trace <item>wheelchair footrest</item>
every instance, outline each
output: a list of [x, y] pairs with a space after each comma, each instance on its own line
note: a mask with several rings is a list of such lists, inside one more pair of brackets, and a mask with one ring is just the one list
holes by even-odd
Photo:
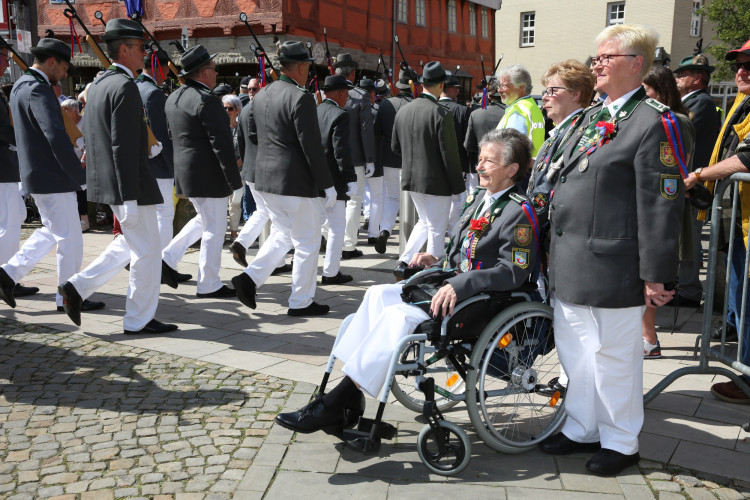
[[380, 446], [381, 439], [391, 440], [395, 437], [397, 430], [393, 425], [371, 419], [360, 417], [356, 429], [345, 429], [337, 436], [350, 447], [364, 453], [373, 452], [377, 452]]

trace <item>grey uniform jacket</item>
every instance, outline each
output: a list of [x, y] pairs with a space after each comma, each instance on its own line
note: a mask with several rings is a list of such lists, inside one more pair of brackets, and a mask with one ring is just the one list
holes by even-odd
[[[330, 100], [326, 99], [316, 108], [327, 165], [337, 192], [337, 200], [348, 200], [346, 193], [348, 189], [347, 183], [356, 182], [357, 178], [351, 158], [349, 147], [349, 117], [346, 111]], [[322, 190], [319, 195], [324, 196]]]
[[[458, 301], [462, 301], [483, 292], [514, 290], [528, 281], [536, 266], [536, 246], [534, 232], [522, 208], [521, 201], [527, 201], [525, 197], [521, 196], [517, 187], [512, 187], [510, 191], [515, 194], [477, 242], [471, 271], [463, 272], [447, 280], [453, 287], [456, 292]], [[476, 215], [483, 216], [487, 213], [475, 214], [483, 201], [486, 191], [480, 188], [468, 198], [455, 234], [453, 234], [447, 268], [459, 268], [461, 261], [462, 245], [468, 233], [471, 219]], [[476, 268], [477, 262], [481, 262], [480, 269]]]
[[705, 90], [700, 90], [689, 96], [684, 102], [690, 111], [689, 116], [695, 130], [696, 141], [693, 160], [693, 164], [696, 168], [708, 166], [711, 158], [715, 143], [720, 131], [721, 125], [721, 120], [715, 104], [713, 100]]
[[352, 160], [355, 166], [363, 166], [367, 163], [375, 163], [376, 151], [374, 131], [374, 122], [371, 104], [369, 94], [363, 90], [358, 88], [349, 89], [349, 99], [345, 107], [350, 117], [350, 128], [351, 150]]
[[403, 190], [439, 196], [450, 196], [465, 191], [453, 119], [451, 112], [431, 97], [424, 93], [416, 99], [402, 108], [397, 114], [393, 128], [392, 145], [393, 151], [402, 157], [401, 186]]
[[[376, 152], [374, 165], [375, 165], [374, 173], [371, 178], [383, 177], [384, 173], [383, 172], [384, 143], [382, 135], [375, 133], [374, 135]], [[377, 102], [371, 106], [371, 110], [373, 117], [373, 123], [377, 123], [377, 117], [380, 107], [380, 103]]]
[[401, 168], [402, 157], [395, 153], [392, 148], [392, 138], [394, 122], [398, 111], [406, 104], [413, 101], [411, 93], [407, 91], [393, 97], [388, 98], [380, 102], [374, 125], [375, 135], [381, 142], [382, 163], [384, 167], [397, 168]]
[[497, 101], [492, 101], [483, 111], [481, 108], [473, 111], [469, 116], [466, 133], [463, 144], [466, 150], [471, 172], [476, 172], [476, 166], [478, 162], [479, 148], [479, 143], [484, 135], [488, 132], [496, 128], [505, 113], [505, 105]]
[[[587, 110], [572, 140], [565, 149], [564, 160], [550, 206], [551, 231], [550, 270], [550, 288], [564, 301], [578, 305], [607, 308], [624, 308], [644, 305], [644, 281], [667, 283], [673, 281], [677, 275], [678, 259], [678, 241], [684, 204], [684, 187], [676, 163], [670, 152], [660, 114], [668, 108], [646, 97], [641, 87], [619, 111], [615, 134], [609, 142], [588, 155], [581, 151], [575, 138], [595, 118], [602, 105], [597, 105]], [[627, 112], [633, 102], [636, 108]]]
[[258, 147], [255, 165], [255, 184], [258, 191], [288, 196], [318, 198], [320, 189], [326, 189], [334, 185], [327, 166], [323, 150], [314, 97], [291, 80], [282, 75], [282, 79], [277, 80], [263, 88], [255, 97], [250, 110], [248, 131], [250, 140]]
[[14, 122], [15, 141], [18, 146], [18, 162], [23, 189], [28, 193], [39, 194], [75, 192], [85, 183], [86, 174], [65, 131], [60, 105], [50, 85], [32, 69], [17, 80], [11, 92], [10, 104]]
[[238, 144], [241, 156], [243, 160], [241, 172], [242, 179], [251, 183], [255, 183], [255, 165], [258, 145], [249, 140], [250, 127], [253, 126], [253, 135], [255, 135], [254, 124], [250, 119], [252, 112], [253, 101], [249, 99], [247, 105], [243, 105], [243, 107], [238, 118]]
[[469, 159], [464, 144], [467, 129], [471, 111], [468, 107], [446, 98], [439, 100], [439, 103], [449, 109], [453, 115], [454, 121], [454, 125], [457, 138], [458, 150], [463, 173], [469, 173]]
[[178, 193], [191, 197], [210, 198], [224, 198], [243, 185], [234, 152], [234, 147], [228, 117], [219, 98], [212, 94], [208, 88], [197, 82], [188, 79], [186, 83], [168, 97], [166, 104], [166, 117], [174, 148], [175, 183]]
[[9, 102], [4, 93], [0, 92], [0, 123], [0, 183], [20, 182], [20, 175], [19, 171], [17, 153], [11, 150], [9, 146], [15, 146], [15, 133], [10, 121], [10, 111]]
[[162, 145], [163, 149], [156, 157], [148, 159], [148, 166], [155, 178], [165, 179], [174, 178], [173, 148], [168, 129], [165, 111], [167, 96], [161, 88], [156, 86], [155, 82], [145, 75], [141, 74], [135, 81], [138, 87], [148, 120], [153, 133], [156, 138]]

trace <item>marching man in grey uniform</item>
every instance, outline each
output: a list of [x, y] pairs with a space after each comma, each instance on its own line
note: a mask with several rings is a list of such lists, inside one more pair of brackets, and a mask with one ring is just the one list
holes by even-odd
[[[374, 130], [374, 122], [370, 97], [368, 92], [360, 88], [352, 88], [349, 92], [349, 98], [345, 108], [349, 114], [350, 120], [350, 146], [352, 159], [357, 177], [357, 192], [352, 194], [347, 204], [346, 217], [346, 233], [342, 258], [347, 259], [359, 257], [363, 255], [362, 251], [356, 248], [360, 223], [360, 217], [365, 187], [365, 178], [373, 175], [375, 171], [375, 160], [376, 154]], [[344, 53], [338, 55], [334, 64], [336, 74], [344, 76], [350, 84], [354, 82], [358, 62], [354, 60], [351, 54]]]
[[396, 271], [399, 277], [425, 242], [427, 242], [427, 252], [438, 258], [443, 257], [446, 230], [451, 207], [451, 197], [465, 191], [453, 117], [448, 109], [438, 104], [438, 98], [443, 88], [447, 75], [440, 62], [433, 61], [426, 64], [421, 79], [424, 90], [415, 100], [402, 108], [396, 116], [393, 130], [392, 143], [393, 151], [402, 157], [401, 188], [409, 192], [419, 217], [407, 242]]
[[[35, 231], [18, 252], [0, 267], [0, 296], [10, 307], [15, 307], [14, 287], [51, 250], [57, 245], [58, 283], [62, 283], [80, 270], [83, 253], [83, 243], [77, 207], [76, 191], [85, 183], [85, 172], [65, 131], [60, 105], [51, 86], [66, 76], [70, 63], [71, 47], [56, 39], [44, 38], [31, 50], [34, 58], [33, 66], [14, 84], [10, 100], [21, 180], [24, 191], [31, 193], [39, 210], [43, 227]], [[104, 307], [104, 303], [90, 303], [86, 310]], [[56, 301], [59, 310], [63, 304], [63, 298], [58, 294]]]
[[[456, 76], [450, 75], [446, 82], [438, 102], [449, 109], [453, 116], [461, 168], [464, 175], [469, 174], [469, 166], [467, 152], [463, 144], [468, 126], [468, 122], [471, 110], [466, 105], [455, 102], [460, 90], [460, 84]], [[461, 214], [467, 194], [465, 191], [452, 197], [452, 205], [447, 229], [449, 235], [453, 233], [453, 227], [457, 222]]]
[[322, 207], [318, 190], [324, 190], [326, 209], [336, 203], [336, 192], [325, 159], [317, 117], [315, 99], [297, 82], [305, 82], [311, 60], [302, 42], [287, 41], [280, 48], [281, 77], [262, 90], [253, 100], [249, 116], [248, 139], [257, 146], [255, 166], [255, 188], [261, 192], [273, 224], [277, 228], [266, 241], [245, 271], [232, 279], [239, 299], [247, 306], [254, 310], [256, 289], [266, 281], [279, 262], [279, 257], [288, 251], [290, 238], [295, 250], [291, 292], [288, 314], [292, 316], [324, 315], [329, 311], [329, 306], [313, 302], [316, 285], [317, 258], [320, 243]]
[[93, 263], [58, 288], [65, 300], [65, 311], [75, 324], [80, 325], [81, 301], [120, 271], [125, 263], [130, 262], [130, 273], [123, 326], [126, 334], [145, 334], [164, 333], [178, 329], [176, 325], [165, 324], [154, 319], [158, 304], [161, 270], [160, 247], [155, 206], [163, 201], [156, 180], [147, 167], [148, 145], [146, 121], [140, 96], [134, 79], [138, 70], [143, 69], [145, 49], [142, 30], [138, 23], [128, 19], [112, 19], [107, 24], [103, 38], [108, 53], [113, 63], [102, 76], [94, 80], [88, 93], [85, 132], [87, 163], [87, 194], [90, 201], [109, 204], [120, 223], [124, 235], [115, 239]]
[[200, 298], [235, 297], [235, 291], [222, 283], [219, 277], [221, 262], [221, 253], [227, 221], [226, 209], [229, 195], [243, 185], [235, 158], [229, 119], [219, 98], [210, 92], [215, 85], [217, 73], [214, 56], [209, 54], [203, 46], [197, 45], [181, 55], [182, 74], [187, 82], [170, 95], [166, 103], [166, 115], [173, 142], [175, 174], [177, 192], [188, 196], [198, 214], [185, 225], [163, 252], [163, 261], [174, 271], [190, 245], [201, 239], [200, 260], [196, 295]]
[[479, 143], [486, 133], [496, 128], [503, 116], [505, 111], [505, 104], [503, 104], [499, 90], [499, 80], [493, 79], [488, 85], [488, 97], [490, 101], [485, 109], [476, 109], [469, 115], [466, 133], [464, 140], [464, 147], [467, 153], [467, 157], [469, 164], [469, 172], [467, 175], [466, 182], [467, 192], [472, 193], [478, 186], [478, 176], [476, 172], [476, 166], [478, 162], [479, 147]]

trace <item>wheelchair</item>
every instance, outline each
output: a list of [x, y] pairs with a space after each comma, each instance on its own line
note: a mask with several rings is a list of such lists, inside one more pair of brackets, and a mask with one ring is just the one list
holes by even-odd
[[[385, 384], [378, 397], [379, 403], [374, 420], [359, 415], [347, 415], [348, 426], [336, 435], [351, 447], [365, 453], [378, 451], [382, 439], [393, 439], [396, 428], [382, 420], [390, 391], [406, 408], [422, 414], [428, 423], [418, 435], [418, 454], [424, 465], [432, 472], [446, 476], [458, 474], [468, 466], [471, 455], [471, 446], [466, 432], [455, 424], [446, 420], [442, 412], [464, 401], [472, 425], [483, 442], [493, 449], [504, 453], [515, 454], [530, 449], [555, 432], [564, 418], [565, 383], [561, 383], [561, 371], [554, 346], [553, 331], [553, 310], [549, 305], [533, 300], [537, 286], [529, 284], [520, 289], [507, 292], [479, 294], [455, 306], [453, 314], [441, 320], [428, 320], [420, 324], [414, 332], [402, 339], [391, 360]], [[331, 353], [318, 395], [323, 395], [336, 358]], [[351, 314], [341, 323], [335, 345], [352, 320]]]

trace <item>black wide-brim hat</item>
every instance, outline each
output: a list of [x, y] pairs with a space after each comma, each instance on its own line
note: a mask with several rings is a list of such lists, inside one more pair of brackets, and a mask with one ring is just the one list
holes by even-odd
[[54, 57], [68, 63], [72, 69], [71, 58], [72, 48], [64, 42], [53, 38], [41, 38], [36, 47], [31, 47], [31, 53], [35, 56], [41, 56]]
[[153, 47], [149, 49], [148, 48], [145, 59], [150, 68], [151, 61], [154, 53], [155, 54], [160, 64], [165, 65], [169, 63], [169, 58], [166, 52], [155, 47]]
[[310, 57], [305, 45], [299, 41], [286, 41], [281, 46], [279, 52], [279, 60], [282, 61], [305, 62], [310, 62], [314, 61], [314, 58]]
[[341, 53], [336, 56], [336, 60], [333, 64], [334, 69], [342, 66], [346, 67], [350, 67], [359, 68], [359, 63], [355, 60], [351, 54], [347, 53]]
[[448, 75], [439, 61], [432, 61], [427, 63], [424, 67], [422, 76], [420, 78], [420, 83], [425, 84], [436, 84], [445, 82], [448, 78]]
[[107, 42], [107, 41], [130, 38], [139, 39], [144, 39], [144, 34], [143, 29], [139, 23], [133, 20], [124, 18], [110, 19], [106, 24], [105, 33], [100, 37], [103, 41]]
[[185, 52], [181, 55], [180, 62], [183, 69], [179, 72], [179, 76], [185, 76], [214, 58], [218, 54], [209, 54], [207, 50], [201, 45], [196, 45]]
[[361, 89], [367, 91], [377, 91], [377, 88], [374, 80], [370, 79], [362, 79], [357, 86]]
[[701, 53], [693, 56], [689, 56], [682, 59], [678, 66], [672, 73], [677, 73], [683, 70], [698, 70], [710, 73], [714, 71], [715, 67], [710, 65], [707, 57]]
[[322, 88], [323, 91], [332, 91], [346, 89], [350, 89], [354, 87], [353, 85], [349, 83], [343, 75], [330, 75], [325, 78], [324, 85]]
[[402, 68], [399, 72], [399, 78], [395, 85], [397, 89], [404, 90], [410, 90], [409, 80], [411, 80], [414, 84], [419, 83], [419, 76], [416, 71], [411, 68], [408, 68], [408, 71]]
[[448, 71], [447, 73], [446, 71], [447, 77], [445, 81], [445, 86], [448, 87], [460, 87], [460, 83], [458, 79], [452, 73]]

